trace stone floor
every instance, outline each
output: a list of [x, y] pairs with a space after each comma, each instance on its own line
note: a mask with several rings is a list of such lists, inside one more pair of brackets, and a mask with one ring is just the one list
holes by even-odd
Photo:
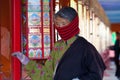
[[114, 62], [112, 60], [109, 65], [109, 68], [107, 68], [104, 75], [103, 80], [118, 80], [115, 75], [115, 68], [116, 70]]

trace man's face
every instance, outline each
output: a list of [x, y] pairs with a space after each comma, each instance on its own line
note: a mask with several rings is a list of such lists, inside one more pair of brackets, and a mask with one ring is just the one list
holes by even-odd
[[55, 26], [58, 27], [62, 27], [66, 26], [71, 22], [68, 20], [60, 17], [56, 17], [54, 20]]

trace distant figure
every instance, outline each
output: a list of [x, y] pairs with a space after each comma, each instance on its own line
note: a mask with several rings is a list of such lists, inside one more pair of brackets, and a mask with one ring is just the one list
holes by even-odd
[[119, 61], [120, 49], [120, 33], [118, 32], [116, 32], [117, 38], [114, 46], [115, 54], [115, 59], [116, 71], [115, 76], [119, 78], [120, 78], [120, 66]]

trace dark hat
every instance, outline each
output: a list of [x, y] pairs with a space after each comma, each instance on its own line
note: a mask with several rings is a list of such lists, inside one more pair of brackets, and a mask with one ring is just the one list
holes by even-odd
[[60, 17], [67, 19], [70, 21], [71, 21], [76, 17], [77, 13], [75, 9], [71, 7], [65, 6], [67, 7], [64, 7], [58, 11], [55, 15], [55, 17], [59, 16]]

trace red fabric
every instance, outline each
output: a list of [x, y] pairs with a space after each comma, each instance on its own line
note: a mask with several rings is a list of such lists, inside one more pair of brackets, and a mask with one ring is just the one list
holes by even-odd
[[61, 38], [65, 41], [71, 38], [79, 33], [79, 26], [78, 28], [79, 23], [78, 16], [76, 16], [76, 17], [69, 25], [61, 27], [55, 27], [57, 30]]

